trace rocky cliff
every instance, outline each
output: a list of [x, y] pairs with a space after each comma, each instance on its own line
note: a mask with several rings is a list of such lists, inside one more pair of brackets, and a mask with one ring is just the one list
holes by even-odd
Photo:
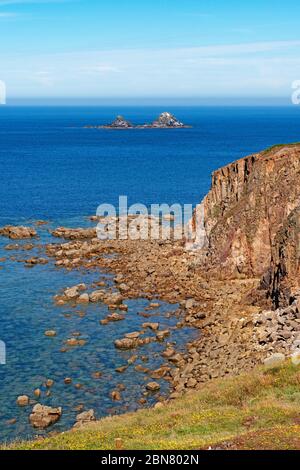
[[195, 250], [198, 261], [208, 271], [209, 275], [221, 278], [262, 278], [261, 287], [277, 306], [287, 302], [292, 292], [298, 288], [300, 283], [299, 273], [300, 183], [300, 144], [277, 146], [260, 153], [248, 156], [220, 169], [213, 173], [211, 190], [194, 212], [193, 218], [189, 225], [189, 232], [187, 248]]

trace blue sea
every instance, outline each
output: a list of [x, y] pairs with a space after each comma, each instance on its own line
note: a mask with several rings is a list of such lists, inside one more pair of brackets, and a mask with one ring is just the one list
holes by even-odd
[[[114, 369], [125, 364], [132, 353], [116, 351], [112, 342], [126, 333], [140, 329], [144, 319], [137, 314], [149, 306], [149, 301], [142, 299], [130, 301], [126, 321], [103, 327], [98, 322], [108, 314], [105, 306], [95, 305], [76, 309], [68, 307], [59, 308], [54, 305], [53, 297], [62, 289], [84, 281], [90, 287], [94, 281], [105, 280], [109, 285], [113, 283], [111, 273], [67, 271], [56, 269], [51, 261], [46, 265], [29, 269], [24, 267], [24, 258], [44, 254], [41, 244], [52, 240], [48, 230], [60, 225], [76, 227], [89, 224], [87, 216], [95, 214], [98, 204], [109, 203], [117, 206], [120, 194], [128, 196], [129, 204], [142, 203], [148, 206], [153, 203], [197, 204], [209, 189], [212, 171], [236, 159], [278, 143], [300, 141], [300, 107], [180, 107], [167, 109], [193, 128], [176, 130], [137, 130], [119, 131], [84, 129], [85, 125], [105, 124], [112, 121], [118, 113], [137, 124], [151, 122], [164, 109], [156, 107], [2, 107], [0, 109], [0, 226], [15, 224], [29, 225], [40, 219], [47, 220], [49, 224], [38, 228], [40, 238], [32, 252], [8, 251], [4, 248], [10, 241], [0, 236], [0, 339], [6, 343], [7, 363], [0, 366], [0, 442], [33, 437], [38, 433], [27, 423], [32, 405], [20, 409], [16, 404], [16, 397], [25, 394], [34, 399], [33, 390], [40, 387], [42, 393], [40, 403], [63, 407], [62, 420], [48, 431], [60, 431], [68, 429], [74, 424], [78, 406], [82, 404], [85, 410], [94, 409], [97, 417], [133, 410], [139, 407], [138, 400], [142, 397], [149, 376], [135, 371], [132, 366], [121, 376]], [[139, 358], [137, 363], [154, 370], [164, 362], [160, 355], [164, 345], [155, 343], [138, 352]], [[174, 313], [178, 306], [161, 303], [161, 307], [153, 312], [154, 318], [162, 323], [162, 327], [174, 327], [178, 320]], [[169, 341], [176, 343], [178, 349], [184, 351], [186, 342], [194, 338], [197, 332], [190, 329], [179, 330], [174, 328]], [[63, 353], [64, 341], [78, 331], [87, 342], [85, 346]], [[121, 383], [126, 387], [120, 403], [112, 403], [109, 393]], [[45, 338], [44, 330], [55, 329], [58, 335], [53, 339]], [[168, 395], [168, 382], [161, 380], [161, 395]], [[55, 380], [49, 394], [44, 384], [47, 379]], [[144, 406], [151, 406], [155, 401], [155, 396], [150, 396]], [[72, 377], [72, 385], [64, 385], [64, 377]], [[92, 377], [97, 370], [104, 374], [97, 380]]]

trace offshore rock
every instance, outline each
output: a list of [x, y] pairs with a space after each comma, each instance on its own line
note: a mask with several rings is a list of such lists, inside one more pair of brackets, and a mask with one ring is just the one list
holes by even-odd
[[283, 365], [285, 361], [285, 355], [281, 353], [277, 353], [264, 360], [264, 366], [266, 370], [277, 368]]
[[85, 126], [86, 128], [105, 129], [130, 129], [134, 127], [130, 122], [123, 117], [123, 116], [120, 115], [116, 117], [116, 119], [110, 124], [103, 125], [97, 126]]
[[19, 396], [17, 399], [17, 402], [18, 406], [23, 407], [28, 406], [30, 402], [30, 400], [28, 396], [24, 395], [23, 396]]
[[150, 124], [137, 125], [133, 125], [130, 121], [126, 120], [123, 116], [119, 116], [110, 124], [99, 126], [86, 126], [86, 128], [107, 129], [137, 129], [154, 128], [152, 129], [159, 128], [167, 128], [172, 129], [177, 128], [186, 128], [190, 127], [179, 121], [175, 116], [168, 112], [163, 112], [157, 119]]
[[164, 112], [152, 123], [151, 127], [157, 128], [182, 128], [187, 127], [175, 117], [175, 116], [168, 112]]
[[114, 122], [106, 127], [113, 128], [124, 128], [129, 129], [127, 128], [132, 128], [133, 126], [130, 122], [123, 118], [124, 117], [119, 115], [114, 121], [112, 121]]

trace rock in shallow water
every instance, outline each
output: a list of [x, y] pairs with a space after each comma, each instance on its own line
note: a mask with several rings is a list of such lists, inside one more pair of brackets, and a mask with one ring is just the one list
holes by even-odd
[[0, 235], [12, 239], [23, 239], [32, 238], [37, 236], [37, 234], [36, 230], [30, 227], [18, 226], [6, 226], [0, 229]]
[[264, 363], [265, 369], [269, 370], [272, 369], [277, 368], [283, 365], [285, 361], [285, 355], [280, 353], [276, 353], [278, 354], [274, 354], [268, 358], [264, 360]]
[[29, 405], [29, 401], [30, 401], [28, 396], [24, 395], [23, 396], [19, 396], [17, 399], [17, 402], [18, 406], [23, 407], [27, 406]]
[[56, 332], [55, 330], [46, 330], [48, 331], [44, 331], [46, 332], [44, 333], [46, 337], [55, 337], [57, 333]]
[[150, 329], [154, 331], [157, 331], [159, 328], [159, 323], [152, 323], [148, 322], [146, 323], [145, 323], [141, 326], [145, 329], [149, 328]]
[[73, 300], [77, 299], [80, 295], [80, 291], [81, 292], [87, 289], [86, 288], [85, 284], [79, 284], [79, 285], [68, 288], [64, 291], [64, 296], [66, 299], [67, 300]]
[[120, 339], [115, 341], [115, 346], [117, 349], [126, 350], [134, 349], [138, 347], [143, 346], [152, 342], [156, 341], [156, 339], [151, 337], [146, 337], [148, 338], [126, 338]]
[[59, 420], [62, 414], [62, 407], [53, 408], [39, 404], [34, 406], [34, 407], [29, 417], [29, 421], [34, 428], [45, 429], [54, 424]]
[[75, 422], [74, 428], [78, 428], [86, 424], [96, 421], [94, 410], [91, 409], [91, 410], [84, 412], [78, 415], [77, 414], [76, 420], [76, 424]]
[[148, 391], [155, 392], [160, 390], [160, 385], [156, 382], [152, 382], [148, 383], [146, 387]]
[[83, 293], [85, 294], [80, 295], [77, 301], [80, 304], [85, 304], [89, 303], [89, 295], [87, 293]]

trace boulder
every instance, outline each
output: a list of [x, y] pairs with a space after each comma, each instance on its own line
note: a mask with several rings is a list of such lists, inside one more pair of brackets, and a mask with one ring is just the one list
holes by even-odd
[[126, 366], [122, 366], [115, 369], [116, 372], [120, 374], [124, 373], [128, 369], [128, 365]]
[[175, 357], [176, 351], [173, 349], [169, 348], [167, 349], [161, 354], [163, 358], [169, 359], [173, 357], [174, 355]]
[[111, 294], [107, 294], [104, 299], [104, 302], [108, 305], [118, 305], [122, 304], [123, 300], [123, 296], [121, 294], [117, 293], [113, 293]]
[[160, 367], [160, 368], [155, 370], [150, 374], [151, 378], [155, 380], [160, 379], [166, 376], [166, 374], [170, 371], [170, 367]]
[[156, 336], [158, 341], [162, 341], [170, 335], [170, 331], [168, 330], [164, 330], [160, 332], [158, 332]]
[[41, 390], [38, 388], [34, 390], [34, 394], [36, 398], [40, 398], [41, 394]]
[[90, 302], [94, 303], [101, 302], [103, 301], [105, 296], [105, 292], [101, 290], [98, 290], [91, 293], [89, 298]]
[[148, 328], [154, 331], [157, 331], [159, 328], [159, 323], [153, 323], [147, 322], [142, 325], [142, 328], [146, 329]]
[[150, 303], [149, 308], [152, 309], [157, 309], [161, 306], [160, 305], [159, 303], [152, 302], [154, 303]]
[[193, 299], [189, 299], [185, 302], [185, 306], [186, 310], [188, 310], [192, 309], [195, 305], [195, 300]]
[[125, 292], [124, 293], [129, 291], [130, 289], [130, 287], [124, 283], [123, 283], [119, 285], [119, 289], [121, 292]]
[[92, 376], [93, 378], [98, 380], [98, 379], [102, 378], [102, 374], [103, 376], [102, 372], [98, 371], [97, 371], [93, 373]]
[[85, 304], [89, 303], [90, 299], [88, 294], [87, 293], [83, 293], [85, 294], [82, 294], [78, 297], [77, 302], [77, 303], [81, 304]]
[[155, 404], [154, 407], [155, 410], [160, 409], [162, 409], [164, 406], [165, 405], [161, 402], [159, 402]]
[[67, 288], [64, 292], [64, 296], [65, 296], [67, 300], [73, 300], [79, 297], [80, 295], [80, 294], [78, 286], [73, 286], [75, 287]]
[[126, 338], [122, 338], [124, 339], [116, 340], [114, 344], [117, 349], [126, 350], [135, 349], [138, 345], [137, 341], [134, 339]]
[[300, 365], [300, 350], [298, 351], [293, 353], [291, 357], [292, 363], [293, 365], [298, 366]]
[[46, 330], [48, 331], [44, 331], [46, 332], [44, 333], [46, 337], [55, 337], [57, 333], [56, 332], [55, 330]]
[[115, 390], [111, 392], [111, 397], [113, 401], [121, 401], [121, 395], [119, 391]]
[[23, 407], [28, 406], [30, 401], [29, 397], [25, 395], [21, 396], [20, 395], [17, 399], [17, 402], [18, 406]]
[[160, 385], [156, 382], [151, 382], [146, 385], [147, 390], [152, 392], [156, 392], [160, 390]]
[[82, 346], [84, 346], [86, 344], [86, 340], [82, 339], [71, 338], [67, 340], [66, 339], [66, 344], [71, 347]]
[[12, 239], [25, 239], [32, 238], [37, 236], [37, 234], [36, 230], [30, 227], [18, 226], [6, 226], [0, 229], [0, 235]]
[[269, 370], [272, 369], [280, 367], [284, 364], [285, 360], [286, 359], [284, 354], [280, 353], [276, 353], [264, 360], [264, 363], [265, 369]]
[[108, 315], [107, 320], [110, 322], [116, 322], [125, 320], [125, 316], [117, 313], [113, 313], [110, 315]]
[[130, 339], [136, 339], [140, 337], [141, 336], [141, 332], [136, 331], [138, 332], [134, 332], [126, 334], [125, 333], [125, 338]]
[[91, 410], [84, 412], [80, 413], [76, 418], [76, 422], [74, 426], [74, 428], [78, 428], [82, 426], [90, 423], [96, 421], [94, 410], [91, 409]]
[[67, 239], [72, 240], [79, 240], [90, 239], [95, 238], [97, 234], [95, 228], [85, 229], [80, 228], [76, 229], [72, 229], [61, 227], [53, 231], [52, 234], [54, 237]]
[[54, 424], [59, 420], [62, 414], [62, 407], [53, 408], [39, 404], [34, 406], [34, 407], [29, 417], [29, 421], [34, 428], [45, 429]]
[[155, 341], [155, 338], [148, 337], [144, 338], [137, 338], [139, 337], [130, 338], [126, 337], [115, 341], [114, 344], [117, 349], [126, 350], [134, 349], [140, 346], [146, 345], [151, 343]]

